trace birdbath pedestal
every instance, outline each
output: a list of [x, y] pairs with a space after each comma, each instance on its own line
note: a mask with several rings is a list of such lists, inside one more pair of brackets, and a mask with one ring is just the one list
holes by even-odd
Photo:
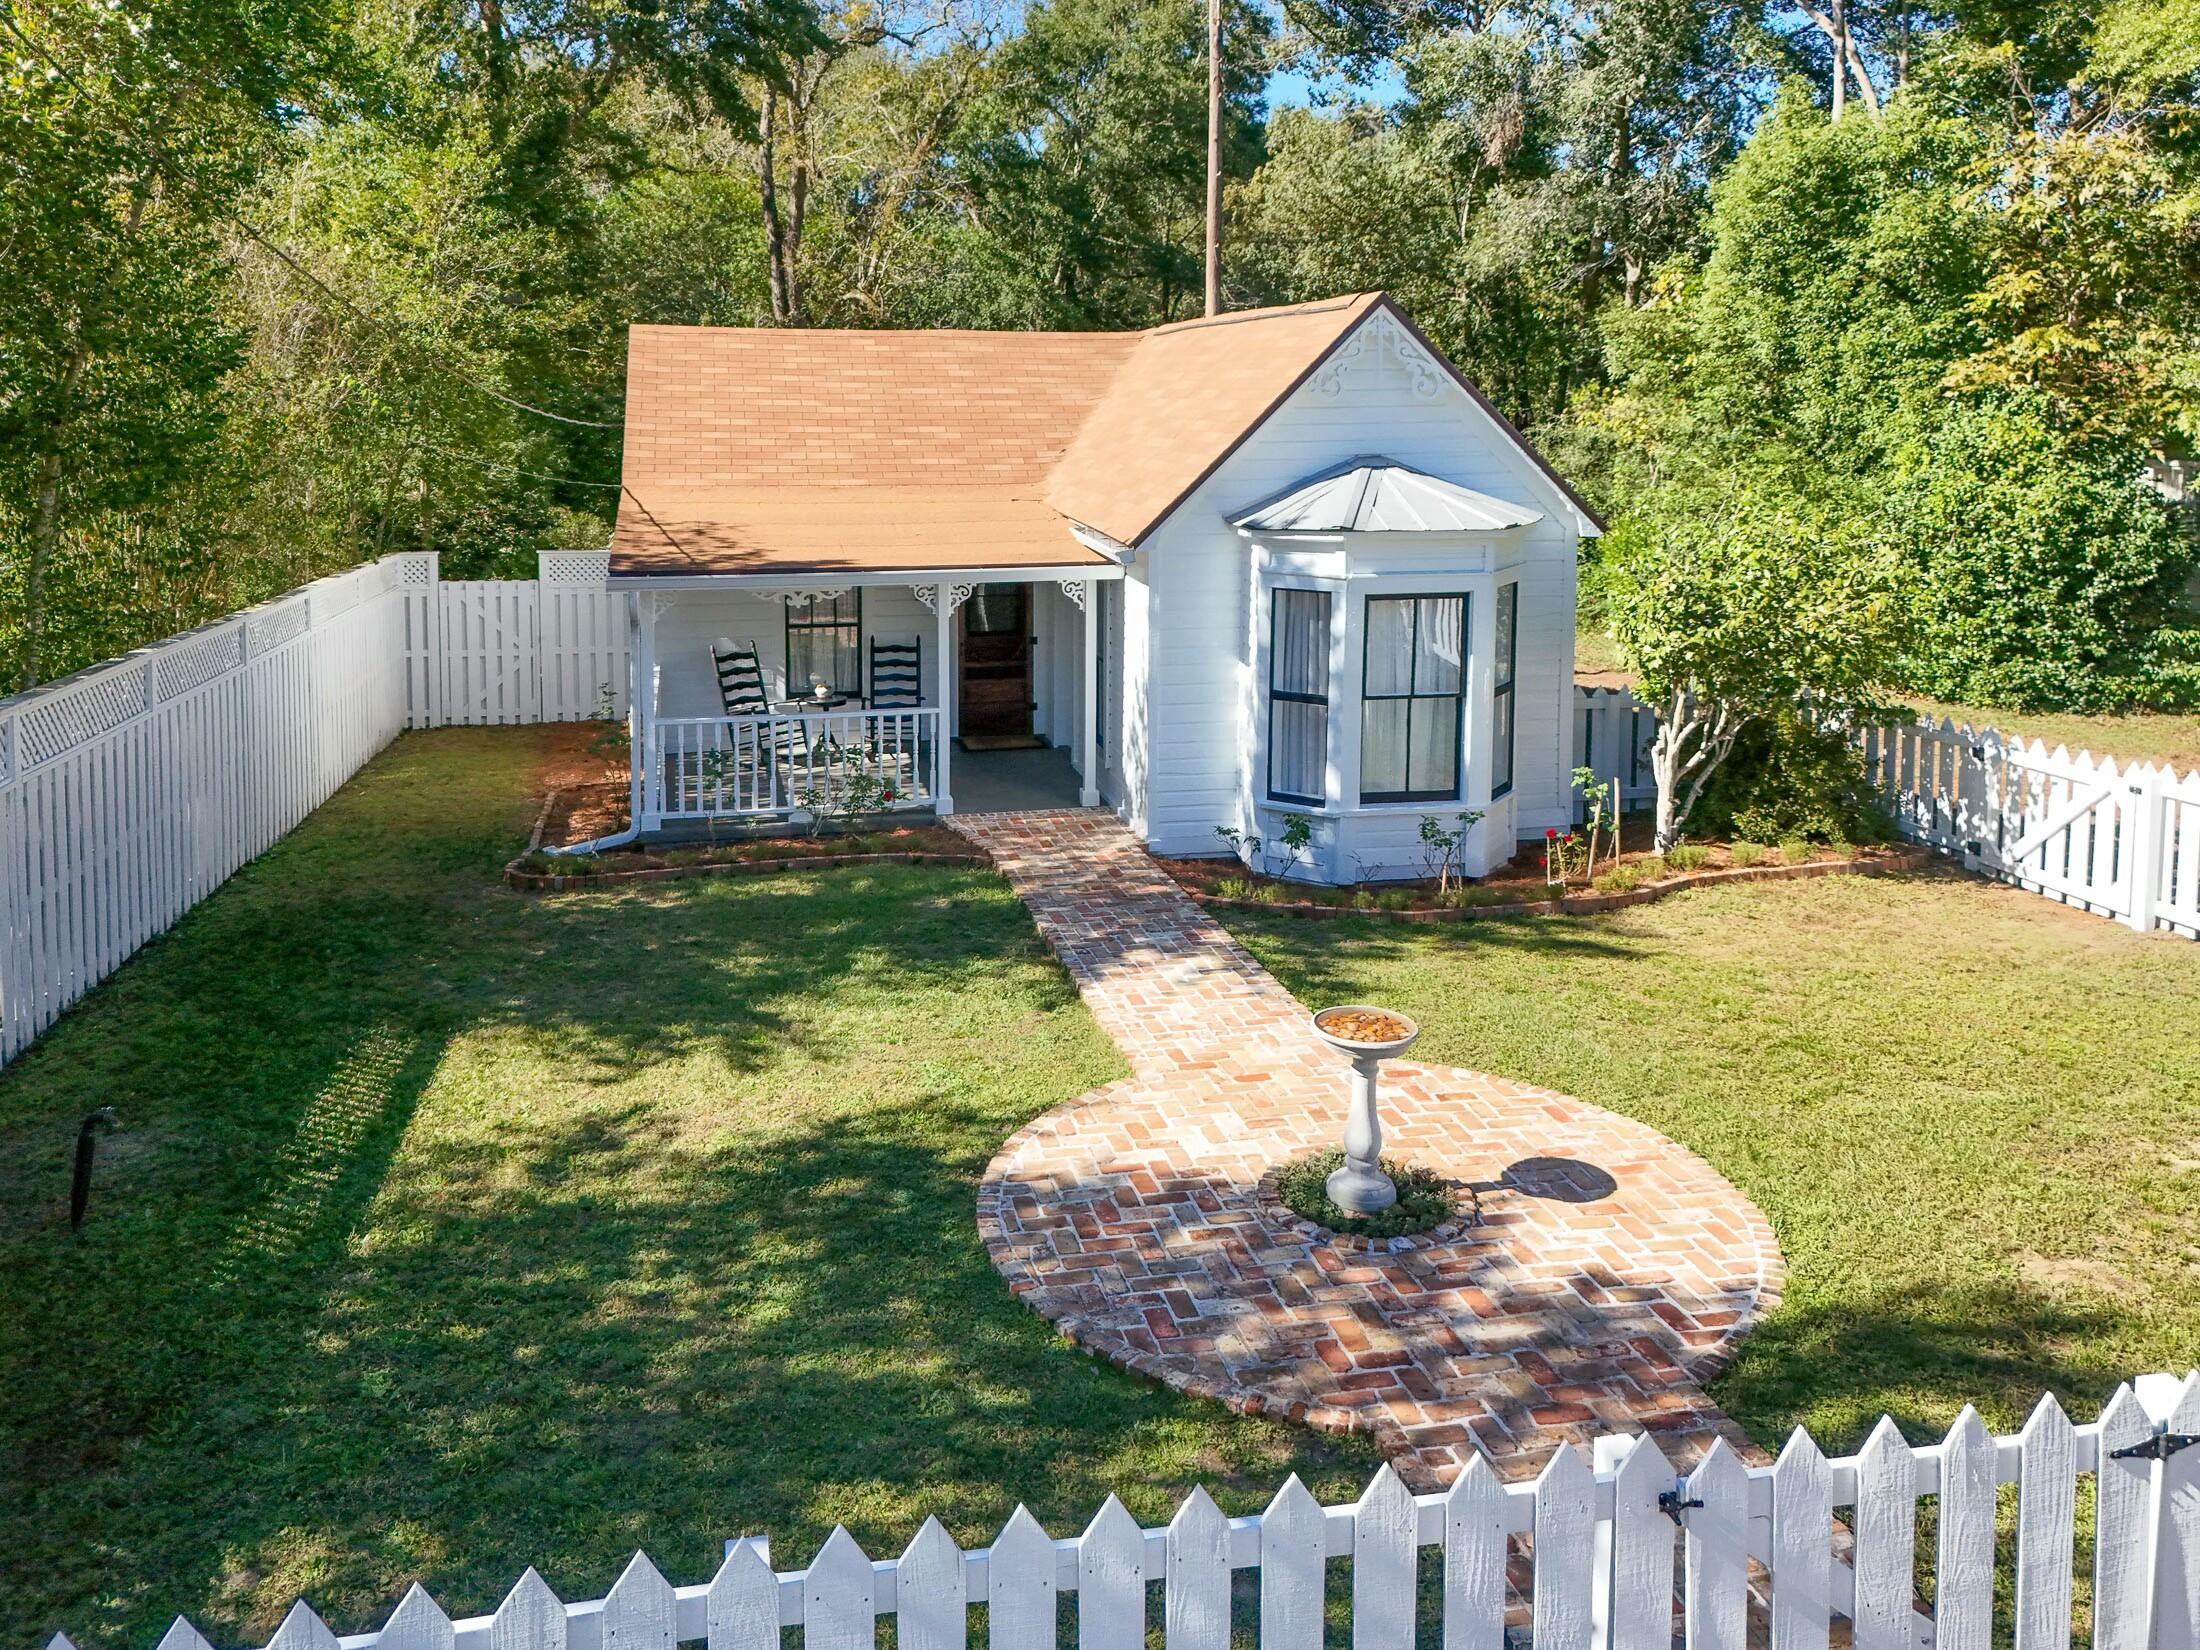
[[1330, 1200], [1346, 1213], [1358, 1216], [1372, 1215], [1393, 1205], [1398, 1189], [1380, 1165], [1382, 1138], [1377, 1092], [1380, 1061], [1403, 1052], [1419, 1035], [1418, 1025], [1400, 1013], [1367, 1005], [1347, 1004], [1324, 1009], [1313, 1015], [1313, 1030], [1320, 1039], [1352, 1060], [1352, 1091], [1344, 1137], [1345, 1163], [1327, 1178], [1324, 1188]]

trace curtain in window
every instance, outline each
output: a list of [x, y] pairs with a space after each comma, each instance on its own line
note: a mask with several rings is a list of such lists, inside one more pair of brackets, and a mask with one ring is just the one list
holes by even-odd
[[1517, 583], [1508, 583], [1497, 590], [1494, 611], [1496, 629], [1493, 692], [1492, 798], [1505, 795], [1513, 786], [1516, 708], [1514, 687], [1517, 645]]
[[1460, 699], [1464, 681], [1464, 596], [1406, 596], [1368, 598], [1365, 621], [1360, 789], [1362, 802], [1449, 799], [1459, 793]]
[[837, 596], [807, 597], [789, 604], [787, 611], [787, 680], [790, 696], [808, 696], [815, 682], [822, 680], [839, 692], [854, 694], [862, 689], [860, 593], [853, 590]]
[[1325, 800], [1331, 595], [1323, 591], [1277, 590], [1273, 596], [1272, 617], [1268, 792], [1273, 799], [1318, 804]]

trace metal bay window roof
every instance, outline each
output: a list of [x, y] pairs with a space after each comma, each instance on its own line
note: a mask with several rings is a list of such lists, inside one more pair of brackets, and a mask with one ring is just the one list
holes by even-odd
[[1360, 455], [1301, 481], [1230, 518], [1242, 530], [1281, 533], [1402, 532], [1485, 532], [1532, 524], [1544, 518], [1540, 510], [1460, 486], [1380, 455]]

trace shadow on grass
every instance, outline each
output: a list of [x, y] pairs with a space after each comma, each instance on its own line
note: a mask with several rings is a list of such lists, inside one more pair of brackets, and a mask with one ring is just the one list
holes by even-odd
[[2076, 1420], [2090, 1419], [2121, 1382], [2146, 1371], [2114, 1361], [2120, 1326], [2115, 1313], [2019, 1286], [1967, 1279], [1946, 1283], [1915, 1282], [1827, 1305], [1792, 1299], [1742, 1342], [1736, 1362], [1709, 1384], [1715, 1397], [1759, 1440], [1773, 1446], [1796, 1424], [1806, 1424], [1829, 1454], [1860, 1448], [1879, 1414], [1890, 1414], [1913, 1442], [1937, 1440], [1955, 1418], [1947, 1394], [1972, 1402], [1996, 1431], [2017, 1430], [2042, 1392], [2052, 1391]]
[[[999, 1140], [1030, 1116], [1122, 1071], [1004, 885], [989, 873], [901, 867], [536, 900], [494, 880], [521, 831], [533, 743], [505, 731], [410, 738], [71, 1014], [0, 1081], [0, 1637], [28, 1643], [64, 1626], [85, 1645], [147, 1644], [179, 1608], [222, 1642], [255, 1642], [301, 1593], [346, 1631], [376, 1625], [408, 1579], [423, 1579], [455, 1613], [489, 1608], [527, 1562], [572, 1597], [602, 1592], [637, 1545], [683, 1579], [707, 1574], [722, 1536], [764, 1530], [798, 1558], [839, 1521], [883, 1553], [937, 1511], [965, 1541], [983, 1541], [1020, 1499], [1067, 1531], [1114, 1489], [1150, 1520], [1199, 1479], [1260, 1502], [1294, 1468], [1341, 1496], [1363, 1483], [1373, 1455], [1162, 1393], [1071, 1350], [999, 1285], [973, 1229], [975, 1180]], [[129, 1128], [103, 1160], [83, 1241], [65, 1226], [67, 1154], [77, 1116], [111, 1100]]]

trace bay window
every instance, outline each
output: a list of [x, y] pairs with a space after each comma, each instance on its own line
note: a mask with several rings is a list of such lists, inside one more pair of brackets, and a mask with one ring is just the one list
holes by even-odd
[[1367, 597], [1364, 641], [1360, 795], [1362, 804], [1451, 800], [1459, 798], [1466, 597], [1458, 594]]
[[1276, 589], [1272, 598], [1269, 696], [1267, 793], [1272, 800], [1319, 807], [1326, 798], [1331, 598], [1324, 590]]

